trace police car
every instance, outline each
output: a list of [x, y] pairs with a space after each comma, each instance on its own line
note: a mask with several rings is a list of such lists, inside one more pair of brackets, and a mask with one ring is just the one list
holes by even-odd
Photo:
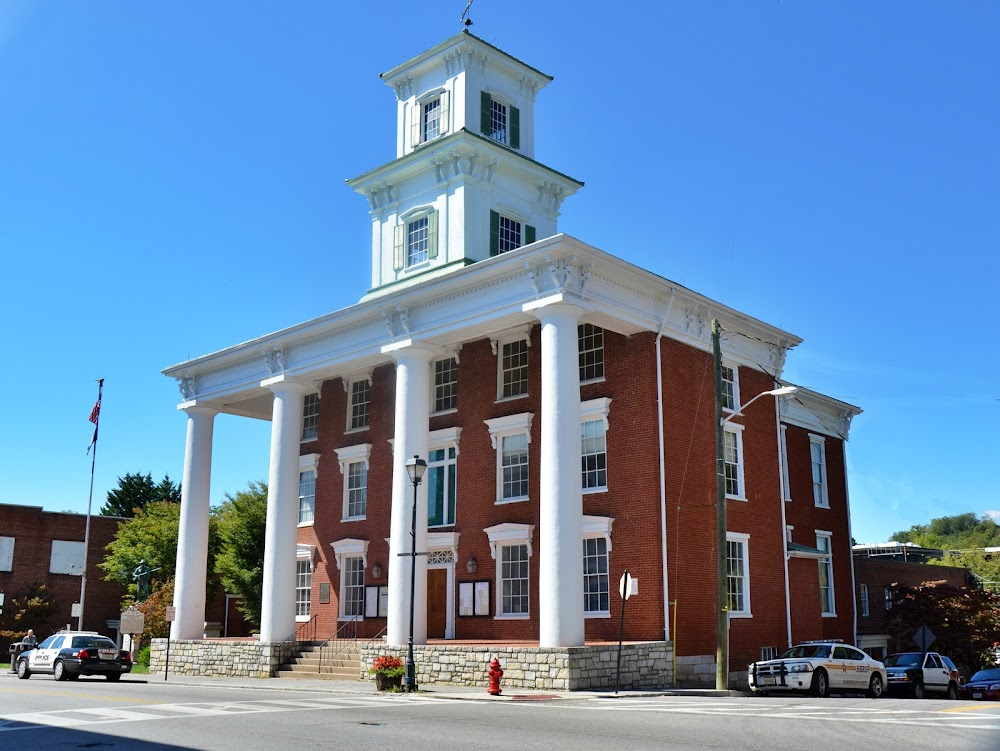
[[19, 678], [27, 679], [34, 673], [52, 674], [56, 681], [74, 680], [81, 675], [103, 675], [109, 680], [118, 681], [122, 674], [130, 672], [133, 666], [130, 652], [119, 649], [114, 641], [95, 632], [75, 631], [60, 631], [44, 640], [32, 649], [21, 654], [17, 660], [16, 671]]
[[832, 691], [863, 691], [873, 698], [878, 698], [883, 694], [886, 684], [886, 673], [883, 664], [856, 648], [835, 640], [803, 642], [788, 650], [777, 659], [752, 663], [748, 669], [748, 680], [750, 688], [756, 693], [807, 691], [814, 696], [826, 696]]

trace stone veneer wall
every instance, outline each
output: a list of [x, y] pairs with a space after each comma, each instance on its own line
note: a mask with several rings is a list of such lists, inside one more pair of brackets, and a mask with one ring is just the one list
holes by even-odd
[[[678, 686], [689, 688], [709, 688], [714, 689], [716, 685], [716, 662], [715, 655], [699, 655], [697, 656], [681, 656], [677, 658], [676, 663]], [[735, 690], [750, 690], [746, 670], [733, 670], [730, 664], [729, 681], [729, 688]]]
[[[208, 639], [204, 640], [175, 640], [170, 642], [169, 673], [185, 675], [267, 678], [274, 677], [283, 663], [291, 659], [301, 648], [296, 642], [264, 643], [252, 641], [234, 641]], [[150, 673], [163, 673], [166, 666], [166, 651], [167, 639], [152, 639], [150, 658]]]
[[[498, 657], [504, 672], [501, 687], [510, 688], [569, 690], [615, 689], [618, 645], [551, 648], [505, 646], [499, 647], [437, 644], [415, 646], [414, 653], [418, 685], [439, 683], [486, 687], [488, 666], [493, 657]], [[672, 642], [649, 642], [623, 645], [621, 661], [621, 688], [669, 688], [672, 683]], [[361, 653], [362, 664], [367, 667], [377, 655], [392, 654], [405, 660], [407, 648], [370, 644], [363, 647]]]

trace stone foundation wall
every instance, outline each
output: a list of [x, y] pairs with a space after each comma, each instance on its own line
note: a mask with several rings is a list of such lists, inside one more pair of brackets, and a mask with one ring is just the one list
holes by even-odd
[[[213, 639], [207, 640], [170, 641], [169, 670], [170, 674], [185, 675], [267, 678], [276, 676], [279, 666], [294, 656], [300, 648], [295, 642], [265, 643], [250, 641], [231, 641]], [[152, 639], [149, 672], [163, 674], [166, 667], [166, 639]]]
[[[616, 644], [567, 648], [499, 647], [434, 644], [413, 647], [418, 685], [439, 683], [486, 687], [488, 666], [494, 656], [498, 658], [504, 671], [501, 687], [549, 690], [594, 690], [615, 688], [618, 649]], [[621, 661], [621, 688], [669, 688], [672, 683], [672, 644], [665, 641], [623, 645]], [[362, 664], [368, 666], [377, 655], [390, 654], [406, 659], [406, 647], [389, 648], [382, 645], [366, 645], [361, 652]]]
[[[678, 687], [691, 688], [707, 688], [714, 689], [716, 685], [716, 662], [715, 655], [699, 655], [695, 656], [679, 656], [676, 661]], [[749, 690], [746, 670], [730, 670], [729, 674], [729, 687], [733, 690]]]

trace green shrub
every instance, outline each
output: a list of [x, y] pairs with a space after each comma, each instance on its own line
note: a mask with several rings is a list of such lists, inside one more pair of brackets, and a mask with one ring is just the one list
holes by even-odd
[[150, 646], [145, 646], [139, 651], [135, 657], [134, 662], [148, 669], [150, 662]]

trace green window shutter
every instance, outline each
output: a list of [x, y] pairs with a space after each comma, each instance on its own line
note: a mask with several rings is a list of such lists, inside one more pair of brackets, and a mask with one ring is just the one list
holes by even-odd
[[510, 105], [508, 114], [509, 122], [509, 145], [515, 149], [520, 149], [519, 136], [519, 109]]
[[422, 106], [418, 103], [411, 107], [411, 147], [414, 148], [421, 143]]
[[428, 259], [435, 259], [438, 255], [438, 211], [434, 210], [428, 217]]
[[536, 238], [536, 231], [535, 227], [528, 225], [524, 225], [524, 244], [527, 245], [535, 242]]
[[499, 234], [500, 216], [498, 212], [491, 210], [490, 213], [490, 255], [495, 256], [499, 254]]
[[481, 133], [487, 136], [491, 136], [491, 115], [492, 97], [489, 92], [483, 91], [481, 94]]
[[440, 100], [440, 119], [439, 132], [442, 134], [449, 132], [449, 119], [448, 96], [448, 91], [441, 93]]
[[394, 228], [394, 253], [393, 268], [397, 271], [403, 269], [405, 262], [405, 244], [406, 226], [404, 222], [403, 224], [397, 224]]

